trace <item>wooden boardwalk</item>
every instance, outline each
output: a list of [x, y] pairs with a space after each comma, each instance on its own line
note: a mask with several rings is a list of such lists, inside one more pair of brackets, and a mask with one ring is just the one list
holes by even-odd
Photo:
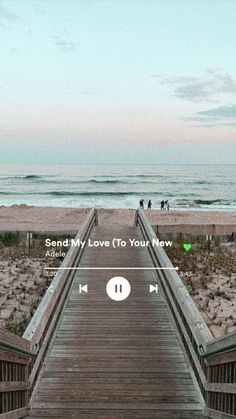
[[[70, 292], [51, 342], [31, 403], [30, 418], [64, 418], [75, 417], [79, 419], [112, 418], [176, 418], [180, 419], [202, 417], [202, 406], [199, 392], [194, 385], [190, 369], [186, 360], [167, 306], [161, 293], [149, 293], [149, 285], [158, 282], [157, 274], [152, 270], [77, 270]], [[152, 261], [147, 248], [90, 248], [86, 247], [79, 267], [153, 267]], [[136, 227], [111, 227], [95, 226], [92, 232], [91, 240], [111, 240], [114, 236], [127, 240], [131, 238], [143, 239], [140, 229]], [[130, 296], [126, 300], [118, 302], [111, 300], [106, 293], [106, 284], [113, 276], [123, 276], [130, 282], [131, 288]], [[79, 293], [79, 284], [88, 285], [88, 293]]]

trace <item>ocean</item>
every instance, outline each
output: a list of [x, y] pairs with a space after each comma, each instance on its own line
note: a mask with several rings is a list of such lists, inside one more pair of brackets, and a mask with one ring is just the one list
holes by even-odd
[[150, 198], [152, 202], [152, 208], [159, 209], [161, 199], [169, 200], [170, 209], [215, 210], [236, 210], [236, 165], [124, 165], [120, 166], [110, 165], [80, 165], [76, 166], [50, 165], [0, 165], [0, 205], [9, 206], [15, 204], [24, 204], [37, 206], [72, 207], [134, 208], [138, 208], [139, 199], [144, 199], [145, 208]]

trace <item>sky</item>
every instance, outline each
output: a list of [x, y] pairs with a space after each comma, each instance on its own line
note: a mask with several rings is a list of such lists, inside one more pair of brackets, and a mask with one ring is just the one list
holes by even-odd
[[151, 164], [202, 163], [235, 164], [236, 148], [236, 1], [232, 0], [109, 0], [0, 0], [0, 52], [1, 56], [0, 75], [0, 163], [25, 163], [102, 164], [107, 163], [122, 164]]

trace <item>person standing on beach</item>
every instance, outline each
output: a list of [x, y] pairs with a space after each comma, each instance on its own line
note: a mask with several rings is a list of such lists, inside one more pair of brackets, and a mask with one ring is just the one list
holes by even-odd
[[163, 199], [161, 202], [161, 210], [164, 210], [164, 207], [165, 203]]
[[166, 209], [169, 210], [169, 201], [167, 199], [165, 202]]
[[151, 209], [152, 203], [150, 199], [148, 202], [147, 210], [148, 209], [152, 210]]
[[144, 199], [141, 199], [139, 202], [140, 208], [143, 209], [144, 209]]

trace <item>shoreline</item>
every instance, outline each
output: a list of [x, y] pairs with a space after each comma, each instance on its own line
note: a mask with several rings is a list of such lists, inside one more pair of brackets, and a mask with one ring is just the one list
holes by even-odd
[[[12, 208], [16, 207], [27, 208], [50, 208], [54, 209], [83, 210], [94, 208], [101, 210], [115, 210], [113, 211], [121, 210], [136, 211], [140, 206], [134, 207], [112, 207], [90, 206], [85, 206], [81, 207], [77, 206], [53, 205], [37, 205], [21, 203], [3, 204], [3, 202], [0, 206], [0, 208]], [[178, 207], [170, 206], [170, 212], [200, 212], [209, 213], [207, 212], [220, 213], [236, 213], [236, 206], [233, 207], [227, 206], [227, 208], [215, 207], [217, 208], [209, 207], [199, 207], [195, 206], [189, 207]], [[161, 211], [159, 206], [155, 207], [152, 205], [151, 211], [155, 211], [168, 212], [166, 209]], [[147, 206], [145, 203], [144, 210], [147, 210]]]

